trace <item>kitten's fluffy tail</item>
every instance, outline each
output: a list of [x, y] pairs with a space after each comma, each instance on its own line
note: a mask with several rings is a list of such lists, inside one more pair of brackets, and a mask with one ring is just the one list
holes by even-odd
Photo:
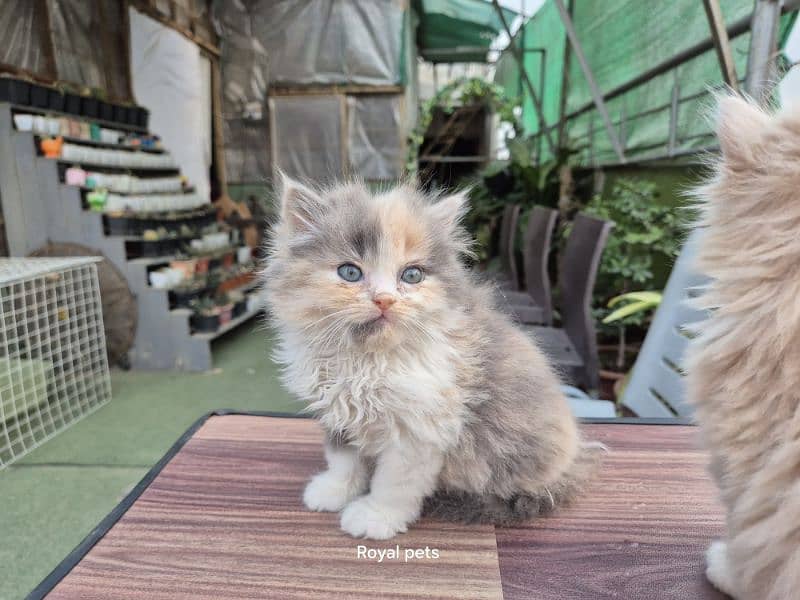
[[559, 506], [567, 504], [581, 491], [594, 472], [602, 457], [609, 450], [600, 442], [583, 442], [578, 457], [570, 470], [556, 483], [546, 487], [534, 494], [522, 494], [507, 498], [494, 495], [484, 495], [455, 491], [438, 491], [426, 500], [423, 511], [424, 515], [441, 520], [468, 523], [489, 523], [502, 526], [512, 525], [549, 512]]

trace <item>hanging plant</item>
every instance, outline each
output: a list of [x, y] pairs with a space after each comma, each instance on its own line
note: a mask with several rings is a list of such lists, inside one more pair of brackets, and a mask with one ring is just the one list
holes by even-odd
[[451, 115], [458, 107], [476, 104], [483, 104], [492, 112], [498, 115], [501, 122], [512, 124], [515, 135], [519, 135], [522, 130], [522, 125], [514, 111], [518, 104], [505, 96], [503, 88], [498, 85], [479, 78], [459, 78], [442, 87], [433, 97], [422, 103], [418, 118], [417, 125], [408, 137], [406, 165], [406, 171], [410, 173], [416, 173], [418, 166], [418, 154], [426, 132], [431, 124], [435, 111], [440, 110], [447, 115]]

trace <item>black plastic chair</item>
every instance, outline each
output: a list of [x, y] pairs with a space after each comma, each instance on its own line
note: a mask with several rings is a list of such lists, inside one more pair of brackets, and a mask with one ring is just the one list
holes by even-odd
[[523, 268], [525, 283], [525, 291], [514, 291], [500, 290], [509, 311], [520, 323], [548, 325], [552, 324], [553, 315], [550, 280], [548, 270], [548, 261], [552, 238], [558, 215], [557, 210], [535, 205], [529, 216], [523, 239]]
[[601, 257], [614, 223], [580, 214], [575, 219], [561, 260], [560, 278], [562, 327], [523, 326], [524, 330], [532, 335], [569, 383], [593, 391], [599, 389], [599, 362], [594, 323], [591, 312], [592, 294]]
[[519, 274], [515, 252], [515, 236], [518, 228], [520, 209], [520, 204], [507, 204], [504, 210], [500, 226], [498, 249], [500, 261], [500, 271], [494, 275], [494, 280], [497, 286], [502, 289], [512, 291], [520, 291]]

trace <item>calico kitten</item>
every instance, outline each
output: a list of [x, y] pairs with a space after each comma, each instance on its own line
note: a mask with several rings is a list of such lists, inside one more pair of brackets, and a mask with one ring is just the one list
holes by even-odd
[[533, 516], [570, 497], [586, 469], [576, 423], [550, 366], [534, 343], [493, 307], [491, 288], [478, 284], [460, 259], [469, 249], [470, 239], [458, 223], [468, 203], [465, 193], [434, 199], [408, 185], [373, 196], [363, 184], [351, 183], [318, 192], [286, 178], [283, 183], [281, 218], [276, 226], [263, 277], [274, 326], [280, 336], [275, 358], [282, 366], [287, 388], [307, 403], [327, 433], [326, 456], [329, 469], [315, 476], [305, 489], [304, 502], [311, 511], [341, 511], [341, 528], [352, 536], [385, 539], [407, 530], [424, 509], [440, 517], [473, 521], [509, 522]]
[[704, 212], [701, 224], [704, 229], [699, 255], [699, 269], [713, 279], [700, 302], [711, 312], [690, 349], [688, 393], [712, 457], [712, 469], [727, 511], [727, 540], [713, 543], [707, 553], [707, 576], [718, 588], [741, 600], [788, 600], [800, 597], [800, 113], [791, 110], [771, 116], [738, 97], [726, 97], [719, 102], [718, 133], [721, 151], [713, 179], [698, 191]]

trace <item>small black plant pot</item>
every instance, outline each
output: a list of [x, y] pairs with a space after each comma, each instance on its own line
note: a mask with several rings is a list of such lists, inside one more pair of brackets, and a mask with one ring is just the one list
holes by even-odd
[[66, 98], [64, 93], [57, 89], [50, 89], [48, 92], [48, 109], [59, 112], [64, 112]]
[[132, 224], [134, 220], [128, 217], [122, 216], [112, 217], [114, 216], [106, 216], [106, 225], [107, 235], [116, 235], [121, 236], [132, 235], [136, 235], [139, 233], [133, 230]]
[[247, 307], [247, 303], [246, 299], [237, 302], [233, 305], [232, 314], [232, 318], [234, 319], [242, 315], [246, 312]]
[[190, 319], [190, 323], [193, 331], [204, 333], [214, 332], [218, 330], [220, 324], [218, 315], [203, 315], [195, 312]]
[[87, 117], [92, 118], [99, 118], [99, 103], [97, 99], [92, 97], [81, 97], [81, 114]]
[[42, 108], [48, 108], [49, 94], [50, 90], [46, 87], [34, 84], [31, 84], [30, 101], [31, 106]]
[[130, 124], [145, 129], [147, 129], [149, 117], [149, 111], [143, 107], [135, 107], [130, 110], [135, 114], [135, 119], [131, 119]]
[[25, 81], [8, 78], [0, 78], [0, 101], [21, 105], [30, 105], [30, 84]]
[[102, 101], [98, 101], [98, 106], [99, 118], [103, 120], [111, 122], [114, 118], [114, 106], [108, 102]]
[[120, 124], [129, 124], [129, 109], [127, 106], [117, 105], [113, 105], [113, 121]]
[[192, 301], [201, 297], [206, 291], [203, 287], [198, 289], [190, 290], [173, 290], [169, 292], [170, 304], [173, 308], [186, 308], [190, 307]]
[[66, 93], [64, 99], [64, 112], [71, 114], [76, 116], [81, 114], [81, 98], [79, 95], [71, 93]]

